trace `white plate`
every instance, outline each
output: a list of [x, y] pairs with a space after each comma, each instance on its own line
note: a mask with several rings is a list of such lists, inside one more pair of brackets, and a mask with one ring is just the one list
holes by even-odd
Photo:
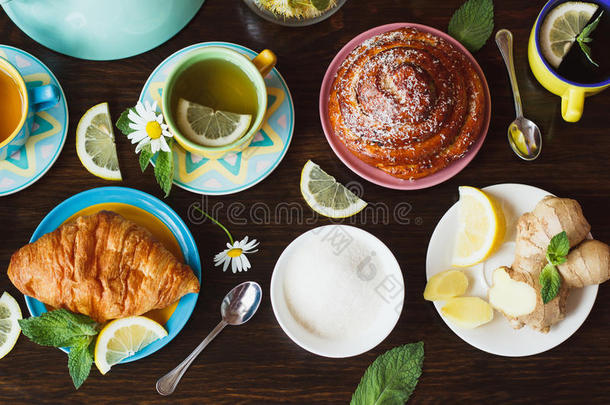
[[[496, 311], [492, 322], [471, 330], [461, 329], [451, 324], [440, 312], [443, 302], [434, 302], [435, 307], [445, 322], [453, 332], [469, 344], [481, 350], [497, 355], [515, 357], [534, 355], [552, 349], [566, 340], [582, 325], [593, 307], [598, 289], [596, 285], [570, 291], [567, 303], [567, 315], [565, 319], [551, 327], [550, 333], [544, 334], [534, 331], [526, 326], [518, 330], [513, 329], [503, 315]], [[515, 227], [517, 219], [524, 213], [531, 211], [542, 198], [550, 193], [532, 186], [517, 184], [499, 184], [482, 189], [499, 200], [507, 221], [507, 233], [504, 243], [496, 254], [486, 261], [464, 270], [469, 279], [470, 285], [465, 295], [476, 296], [486, 299], [491, 273], [496, 268], [502, 265], [509, 265], [513, 262], [515, 247]], [[445, 214], [436, 226], [428, 246], [426, 265], [427, 279], [440, 272], [451, 268], [451, 259], [457, 223], [457, 204], [454, 204]]]
[[[404, 281], [400, 267], [392, 253], [384, 243], [366, 231], [351, 226], [339, 225], [328, 225], [313, 229], [296, 238], [283, 252], [277, 262], [272, 276], [270, 296], [275, 317], [284, 331], [293, 341], [306, 350], [321, 356], [339, 358], [355, 356], [372, 349], [384, 340], [394, 328], [402, 312], [404, 297]], [[354, 333], [350, 333], [334, 338], [323, 337], [307, 329], [297, 321], [288, 307], [285, 292], [286, 276], [292, 256], [313, 242], [328, 242], [332, 254], [339, 255], [344, 254], [350, 243], [358, 243], [367, 248], [357, 250], [363, 256], [354, 260], [355, 271], [366, 269], [360, 275], [362, 291], [368, 294], [377, 294], [379, 298], [380, 308], [375, 314], [370, 324]], [[364, 261], [372, 258], [375, 270], [367, 265], [372, 262]], [[367, 288], [373, 289], [367, 292]]]

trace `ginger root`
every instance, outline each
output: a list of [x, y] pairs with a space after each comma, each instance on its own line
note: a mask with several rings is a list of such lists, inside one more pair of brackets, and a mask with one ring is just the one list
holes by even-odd
[[513, 328], [519, 329], [526, 325], [545, 333], [549, 331], [551, 325], [565, 318], [565, 307], [569, 289], [563, 283], [556, 298], [544, 305], [540, 292], [541, 287], [538, 276], [534, 276], [528, 272], [520, 272], [508, 267], [500, 267], [493, 272], [493, 285], [489, 292], [489, 303], [506, 317]]
[[[584, 217], [580, 205], [574, 200], [547, 196], [540, 201], [532, 212], [523, 214], [518, 221], [515, 258], [511, 268], [501, 267], [495, 270], [493, 276], [493, 284], [489, 291], [490, 304], [505, 315], [513, 327], [517, 329], [525, 325], [544, 333], [548, 332], [551, 326], [564, 318], [566, 313], [566, 301], [570, 288], [577, 288], [602, 283], [610, 279], [610, 248], [604, 243], [594, 240], [585, 240], [590, 231], [590, 226]], [[567, 257], [567, 261], [557, 267], [562, 279], [560, 290], [556, 297], [547, 303], [543, 303], [540, 293], [541, 286], [539, 280], [540, 273], [547, 263], [546, 252], [551, 238], [562, 231], [566, 232], [572, 249]]]
[[571, 288], [581, 288], [589, 285], [600, 284], [610, 279], [610, 249], [608, 245], [602, 242], [595, 240], [585, 240], [576, 248], [569, 253], [566, 262], [558, 266], [558, 270], [561, 275], [564, 282]]

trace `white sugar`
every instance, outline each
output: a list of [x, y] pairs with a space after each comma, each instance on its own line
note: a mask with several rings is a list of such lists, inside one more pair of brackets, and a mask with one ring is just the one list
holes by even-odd
[[287, 269], [284, 284], [284, 293], [288, 308], [295, 320], [311, 333], [326, 339], [340, 339], [364, 334], [375, 321], [385, 302], [376, 290], [375, 278], [370, 276], [374, 273], [382, 270], [375, 253], [354, 235], [349, 244], [340, 247], [325, 235], [310, 234], [310, 239], [288, 257], [285, 265]]

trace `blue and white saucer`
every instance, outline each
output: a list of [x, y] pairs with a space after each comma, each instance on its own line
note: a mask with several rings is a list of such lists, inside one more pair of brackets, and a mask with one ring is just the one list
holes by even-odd
[[[279, 164], [285, 155], [293, 135], [295, 122], [293, 101], [288, 86], [276, 68], [265, 79], [268, 91], [268, 111], [263, 127], [255, 136], [250, 146], [242, 152], [232, 153], [219, 160], [210, 160], [186, 151], [175, 143], [173, 148], [175, 165], [174, 184], [189, 191], [207, 195], [223, 195], [236, 193], [248, 189], [265, 179]], [[225, 42], [207, 42], [189, 46], [166, 58], [152, 73], [145, 84], [140, 96], [140, 101], [156, 102], [161, 108], [161, 96], [167, 76], [185, 53], [200, 48], [212, 46], [221, 46], [233, 49], [251, 58], [255, 57], [257, 53], [243, 46]]]
[[5, 160], [0, 161], [0, 197], [15, 193], [28, 187], [41, 178], [51, 167], [57, 159], [63, 147], [67, 137], [68, 125], [68, 110], [65, 95], [58, 80], [49, 69], [38, 59], [25, 51], [6, 45], [0, 45], [0, 56], [8, 61], [19, 70], [26, 83], [35, 83], [39, 85], [54, 84], [60, 89], [61, 95], [59, 103], [51, 109], [36, 113], [31, 135], [24, 146], [15, 152]]

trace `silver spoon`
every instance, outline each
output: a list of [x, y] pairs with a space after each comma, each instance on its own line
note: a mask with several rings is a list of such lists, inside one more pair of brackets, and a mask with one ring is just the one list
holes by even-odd
[[516, 119], [509, 125], [508, 132], [508, 137], [509, 143], [514, 152], [521, 158], [528, 161], [534, 160], [540, 155], [542, 144], [542, 139], [540, 130], [536, 124], [523, 116], [522, 104], [514, 67], [513, 56], [513, 37], [511, 32], [506, 29], [502, 29], [497, 32], [495, 37], [496, 43], [501, 53], [509, 74], [510, 81], [513, 94], [516, 113]]
[[224, 298], [221, 305], [221, 310], [222, 320], [214, 329], [188, 357], [174, 369], [158, 380], [155, 387], [160, 395], [169, 395], [173, 393], [180, 380], [188, 368], [205, 347], [228, 325], [236, 326], [243, 324], [252, 318], [259, 306], [262, 296], [262, 291], [260, 285], [252, 280], [238, 285], [231, 290]]

